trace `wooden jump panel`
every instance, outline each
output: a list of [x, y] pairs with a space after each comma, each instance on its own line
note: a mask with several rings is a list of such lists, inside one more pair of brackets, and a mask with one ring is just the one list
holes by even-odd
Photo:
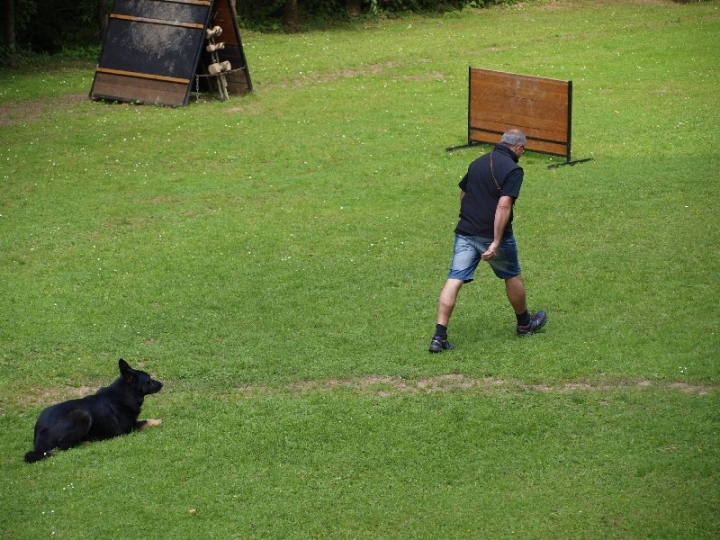
[[526, 134], [527, 140], [526, 149], [538, 152], [563, 156], [570, 160], [572, 82], [568, 81], [514, 74], [491, 70], [470, 68], [469, 79], [468, 144], [479, 143], [496, 144], [504, 132], [511, 128], [519, 128]]

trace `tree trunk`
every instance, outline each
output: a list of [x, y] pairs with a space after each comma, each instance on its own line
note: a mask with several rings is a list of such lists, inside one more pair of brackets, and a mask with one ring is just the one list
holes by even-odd
[[357, 16], [361, 14], [362, 0], [346, 0], [346, 8], [348, 12], [351, 16]]
[[99, 27], [100, 37], [100, 43], [104, 44], [106, 37], [109, 23], [108, 18], [109, 13], [108, 4], [108, 0], [97, 0], [97, 15]]
[[7, 48], [11, 55], [15, 52], [16, 39], [15, 32], [15, 0], [3, 0], [3, 18], [4, 22], [2, 32], [2, 40], [1, 44]]
[[297, 18], [298, 14], [297, 5], [297, 0], [286, 0], [283, 15], [283, 25], [288, 32], [294, 33], [298, 33], [298, 22]]

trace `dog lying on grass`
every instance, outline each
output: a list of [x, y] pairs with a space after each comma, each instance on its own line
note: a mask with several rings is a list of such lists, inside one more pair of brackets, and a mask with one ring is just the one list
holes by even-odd
[[154, 380], [145, 372], [133, 369], [121, 358], [119, 362], [120, 376], [111, 385], [100, 389], [95, 394], [79, 399], [70, 400], [48, 407], [41, 412], [34, 429], [34, 450], [25, 454], [25, 461], [32, 463], [53, 455], [56, 449], [65, 450], [84, 442], [107, 439], [147, 427], [161, 425], [161, 420], [137, 420], [140, 412], [145, 396], [159, 392], [163, 386], [161, 382]]

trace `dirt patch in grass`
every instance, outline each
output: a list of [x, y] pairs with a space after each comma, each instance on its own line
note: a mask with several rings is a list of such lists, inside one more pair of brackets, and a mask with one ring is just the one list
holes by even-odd
[[72, 108], [82, 101], [88, 100], [88, 94], [71, 94], [58, 97], [26, 102], [18, 101], [6, 102], [0, 106], [0, 127], [13, 125], [15, 124], [34, 120], [54, 110], [60, 110], [64, 111]]
[[45, 407], [60, 402], [68, 400], [81, 398], [95, 393], [99, 389], [101, 385], [95, 386], [65, 387], [53, 388], [34, 388], [18, 396], [15, 404], [28, 407]]
[[[655, 382], [647, 380], [619, 381], [613, 383], [591, 382], [570, 382], [558, 384], [528, 383], [516, 380], [508, 380], [490, 377], [480, 378], [472, 378], [459, 374], [449, 374], [441, 376], [416, 380], [411, 380], [389, 377], [366, 377], [355, 379], [331, 379], [323, 381], [303, 381], [291, 385], [290, 391], [307, 392], [329, 389], [345, 388], [367, 393], [374, 393], [380, 396], [387, 396], [407, 393], [415, 394], [459, 391], [477, 389], [490, 393], [498, 390], [517, 391], [553, 392], [559, 393], [605, 391], [624, 389], [663, 389], [704, 396], [717, 388], [709, 385], [697, 385], [681, 382]], [[244, 388], [242, 393], [253, 394], [253, 387]]]
[[[479, 391], [486, 395], [501, 392], [513, 393], [534, 392], [566, 394], [581, 392], [606, 392], [624, 389], [641, 391], [653, 389], [705, 396], [719, 389], [715, 386], [673, 381], [628, 380], [609, 383], [578, 381], [553, 384], [534, 383], [490, 377], [478, 378], [467, 377], [461, 374], [449, 374], [440, 376], [414, 380], [385, 376], [371, 376], [356, 378], [298, 381], [281, 388], [253, 385], [242, 386], [227, 394], [228, 399], [238, 395], [250, 397], [284, 394], [306, 394], [325, 391], [346, 390], [386, 397], [401, 395], [418, 395], [445, 392]], [[33, 388], [20, 394], [13, 404], [22, 408], [44, 407], [67, 400], [81, 398], [95, 393], [103, 384], [74, 387]], [[173, 386], [172, 381], [165, 381], [166, 386]]]
[[[267, 89], [271, 89], [277, 87], [286, 87], [290, 85], [297, 87], [315, 84], [333, 82], [344, 79], [352, 79], [385, 75], [387, 71], [396, 69], [402, 65], [396, 62], [385, 62], [383, 63], [367, 64], [355, 69], [341, 69], [330, 73], [318, 72], [299, 72], [295, 77], [283, 79], [277, 82], [264, 83], [260, 82], [257, 84]], [[426, 73], [418, 75], [400, 74], [395, 78], [398, 80], [418, 81], [433, 80], [444, 80], [449, 77], [444, 73], [439, 71], [431, 71]], [[418, 59], [413, 63], [431, 63], [431, 60], [425, 59]]]

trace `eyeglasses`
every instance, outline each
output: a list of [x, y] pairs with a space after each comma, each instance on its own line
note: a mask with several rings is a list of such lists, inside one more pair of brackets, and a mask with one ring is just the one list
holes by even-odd
[[525, 145], [517, 145], [520, 146], [521, 150], [521, 154], [524, 154], [525, 152]]

